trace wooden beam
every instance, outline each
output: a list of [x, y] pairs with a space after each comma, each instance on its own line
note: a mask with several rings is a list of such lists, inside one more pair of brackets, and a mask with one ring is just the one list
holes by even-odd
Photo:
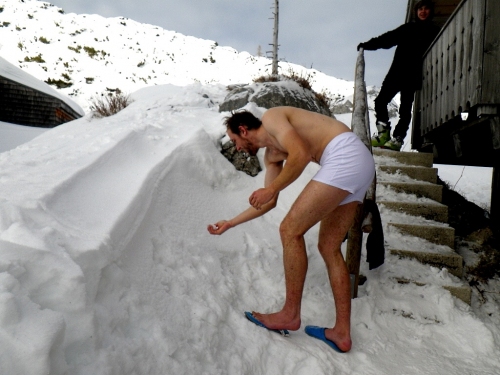
[[500, 158], [496, 158], [495, 165], [493, 168], [492, 179], [491, 198], [490, 213], [490, 217], [493, 223], [492, 227], [495, 228], [497, 232], [500, 232], [500, 162]]

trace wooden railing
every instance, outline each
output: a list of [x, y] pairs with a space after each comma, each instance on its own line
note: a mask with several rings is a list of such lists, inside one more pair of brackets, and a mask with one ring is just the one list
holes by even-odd
[[500, 74], [498, 57], [500, 1], [496, 0], [464, 0], [459, 5], [443, 27], [438, 37], [425, 55], [423, 65], [423, 83], [421, 91], [417, 91], [414, 118], [414, 139], [423, 136], [465, 112], [473, 111], [474, 117], [483, 114], [495, 114], [500, 101]]

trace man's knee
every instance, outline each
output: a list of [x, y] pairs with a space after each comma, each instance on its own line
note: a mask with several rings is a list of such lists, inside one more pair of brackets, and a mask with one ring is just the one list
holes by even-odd
[[282, 239], [285, 238], [289, 238], [300, 237], [305, 233], [301, 233], [301, 231], [295, 220], [293, 220], [288, 214], [281, 223], [279, 228], [279, 232]]
[[318, 250], [324, 259], [325, 255], [330, 255], [334, 253], [341, 253], [341, 248], [342, 240], [339, 236], [339, 238], [334, 238], [327, 242], [325, 241], [321, 241], [321, 239], [318, 243]]

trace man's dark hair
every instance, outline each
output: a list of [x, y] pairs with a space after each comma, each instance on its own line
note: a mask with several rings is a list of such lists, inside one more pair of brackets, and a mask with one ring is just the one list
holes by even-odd
[[249, 111], [244, 110], [237, 112], [232, 112], [231, 116], [226, 117], [224, 121], [224, 125], [226, 126], [227, 130], [231, 130], [232, 133], [238, 135], [240, 134], [239, 126], [246, 126], [248, 130], [257, 129], [261, 126], [262, 122]]

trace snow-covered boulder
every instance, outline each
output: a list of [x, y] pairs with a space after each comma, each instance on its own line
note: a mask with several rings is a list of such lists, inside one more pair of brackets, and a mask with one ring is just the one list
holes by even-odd
[[267, 109], [279, 106], [290, 106], [304, 109], [320, 113], [328, 116], [332, 115], [327, 104], [321, 101], [313, 91], [302, 87], [296, 82], [292, 80], [286, 80], [284, 81], [259, 83], [255, 83], [248, 85], [234, 87], [225, 98], [219, 107], [219, 112], [232, 111], [243, 107], [249, 103], [254, 103], [259, 107], [267, 108]]

